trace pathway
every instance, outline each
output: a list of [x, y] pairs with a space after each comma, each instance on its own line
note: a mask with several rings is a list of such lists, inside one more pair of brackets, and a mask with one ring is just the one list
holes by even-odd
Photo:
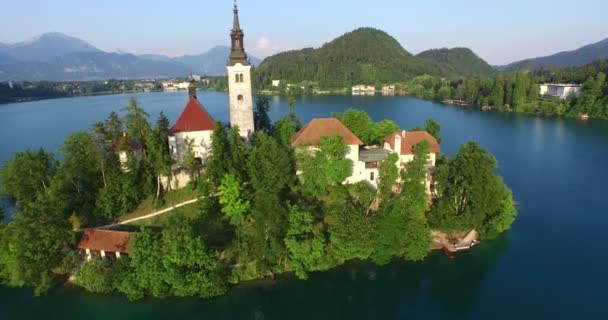
[[127, 224], [142, 220], [144, 220], [158, 216], [171, 211], [178, 208], [197, 202], [200, 199], [198, 198], [190, 200], [175, 205], [171, 207], [139, 217], [127, 220], [121, 221], [113, 225]]

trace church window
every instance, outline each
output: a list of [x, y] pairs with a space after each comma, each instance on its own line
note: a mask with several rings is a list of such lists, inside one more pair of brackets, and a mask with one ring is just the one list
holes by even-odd
[[239, 74], [235, 74], [235, 82], [238, 83], [239, 81]]
[[238, 95], [237, 100], [240, 102], [244, 101], [243, 100], [243, 95]]
[[240, 82], [244, 82], [244, 75], [242, 74], [240, 74]]

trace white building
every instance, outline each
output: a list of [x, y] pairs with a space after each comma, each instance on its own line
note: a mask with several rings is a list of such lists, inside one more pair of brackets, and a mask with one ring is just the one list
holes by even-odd
[[204, 164], [210, 150], [212, 133], [215, 128], [214, 121], [197, 99], [196, 88], [192, 81], [189, 88], [189, 100], [175, 124], [171, 127], [168, 139], [170, 152], [173, 160], [179, 165], [181, 165], [190, 145], [192, 146], [192, 150], [196, 158], [200, 159], [202, 165]]
[[272, 80], [272, 87], [278, 87], [280, 86], [281, 80]]
[[392, 153], [397, 153], [399, 156], [399, 160], [398, 164], [399, 168], [403, 169], [407, 163], [414, 160], [414, 147], [423, 141], [427, 141], [429, 144], [429, 155], [425, 166], [427, 169], [426, 187], [427, 193], [431, 193], [431, 184], [432, 178], [430, 169], [435, 168], [437, 155], [440, 151], [440, 147], [436, 139], [426, 131], [412, 131], [408, 132], [404, 130], [404, 131], [394, 133], [388, 136], [384, 140], [384, 149]]
[[375, 93], [375, 86], [371, 85], [367, 85], [359, 84], [361, 85], [356, 85], [351, 88], [352, 95], [374, 95]]
[[233, 28], [231, 32], [231, 51], [227, 65], [230, 112], [230, 123], [232, 127], [238, 127], [241, 135], [245, 140], [249, 141], [254, 132], [253, 105], [251, 78], [251, 66], [247, 59], [247, 55], [244, 49], [244, 34], [240, 27], [237, 4], [235, 3], [233, 13], [234, 13], [233, 22]]
[[[363, 142], [336, 118], [314, 119], [307, 125], [294, 135], [291, 145], [295, 148], [304, 148], [308, 152], [314, 152], [323, 138], [339, 135], [349, 148], [346, 158], [352, 161], [352, 174], [344, 182], [349, 184], [365, 181], [374, 186], [377, 185], [379, 173], [378, 168], [381, 161], [386, 160], [391, 153], [399, 153], [399, 161], [397, 165], [401, 168], [414, 159], [413, 147], [425, 140], [430, 144], [429, 157], [427, 164], [428, 168], [435, 167], [436, 154], [440, 152], [439, 145], [434, 137], [425, 131], [403, 132], [394, 133], [386, 137], [382, 148], [362, 146]], [[430, 193], [431, 178], [429, 174], [426, 183], [427, 189]]]
[[395, 94], [396, 86], [394, 85], [383, 85], [382, 90], [382, 94], [385, 95], [393, 95]]
[[573, 95], [577, 97], [580, 93], [581, 85], [573, 84], [540, 84], [540, 95], [547, 98], [555, 98], [566, 99], [568, 96]]

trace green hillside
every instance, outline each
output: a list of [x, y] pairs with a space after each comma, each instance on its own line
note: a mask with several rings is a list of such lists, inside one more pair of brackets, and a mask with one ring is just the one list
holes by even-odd
[[450, 69], [429, 60], [416, 57], [408, 52], [392, 37], [385, 32], [371, 28], [361, 28], [345, 34], [317, 49], [310, 48], [282, 53], [269, 57], [255, 70], [256, 83], [262, 87], [269, 87], [273, 78], [293, 82], [299, 82], [308, 80], [318, 82], [320, 88], [342, 88], [361, 83], [371, 84], [404, 81], [421, 74], [428, 74], [438, 76], [451, 75]]
[[485, 61], [468, 48], [444, 48], [440, 49], [433, 49], [422, 52], [417, 55], [417, 57], [430, 60], [436, 63], [442, 64], [455, 74], [468, 77], [473, 76], [489, 76], [494, 74], [495, 70]]

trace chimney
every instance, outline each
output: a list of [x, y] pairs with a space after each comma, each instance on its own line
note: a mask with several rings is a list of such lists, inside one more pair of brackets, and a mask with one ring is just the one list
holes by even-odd
[[189, 84], [188, 89], [189, 97], [192, 98], [197, 99], [197, 91], [195, 82], [193, 78], [192, 78]]
[[[402, 137], [401, 135], [397, 133], [397, 134], [394, 135], [394, 149], [393, 151], [399, 155], [401, 155]], [[402, 134], [404, 135], [403, 132]]]

